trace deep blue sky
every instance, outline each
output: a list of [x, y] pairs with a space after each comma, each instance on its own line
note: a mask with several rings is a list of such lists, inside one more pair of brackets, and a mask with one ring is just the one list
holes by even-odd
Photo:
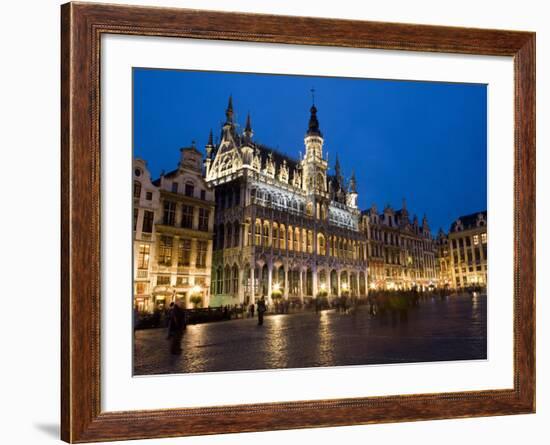
[[441, 226], [446, 231], [457, 216], [487, 209], [487, 98], [485, 85], [295, 76], [164, 70], [134, 69], [134, 155], [146, 160], [153, 177], [176, 167], [179, 159], [179, 149], [195, 140], [199, 149], [203, 150], [211, 127], [218, 137], [229, 95], [232, 93], [237, 122], [244, 127], [247, 111], [251, 114], [255, 140], [295, 157], [304, 152], [303, 139], [307, 127], [311, 102], [311, 89], [315, 88], [315, 101], [331, 170], [337, 153], [346, 176], [355, 168], [358, 183], [359, 207], [365, 209], [375, 202], [381, 211], [387, 203], [399, 209], [405, 197], [409, 211], [418, 214], [419, 220], [426, 212], [433, 233]]

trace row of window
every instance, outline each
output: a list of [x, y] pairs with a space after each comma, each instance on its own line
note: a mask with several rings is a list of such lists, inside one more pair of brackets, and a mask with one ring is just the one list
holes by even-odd
[[[176, 217], [177, 207], [176, 202], [167, 200], [165, 200], [163, 204], [163, 216], [162, 221], [163, 225], [176, 226]], [[180, 227], [185, 228], [192, 229], [194, 217], [195, 207], [191, 205], [181, 205], [181, 214]], [[201, 231], [208, 231], [210, 213], [209, 209], [200, 207], [198, 210], [198, 225], [197, 229]]]
[[[173, 261], [174, 243], [175, 241], [173, 237], [164, 235], [159, 238], [158, 251], [158, 265], [171, 266]], [[191, 265], [192, 259], [191, 239], [181, 238], [177, 244], [177, 263], [178, 267], [187, 267]], [[207, 259], [207, 241], [197, 240], [196, 245], [196, 249], [195, 268], [205, 268]]]
[[[190, 197], [194, 197], [195, 193], [195, 184], [191, 181], [187, 181], [183, 186], [183, 195]], [[142, 189], [142, 185], [140, 181], [134, 181], [133, 194], [134, 198], [138, 199], [141, 197]], [[173, 182], [171, 185], [171, 192], [178, 193], [180, 185], [178, 182]], [[202, 189], [200, 191], [200, 199], [205, 200], [206, 198], [206, 190]], [[153, 195], [151, 191], [146, 191], [146, 200], [152, 200]]]
[[[252, 238], [252, 228], [249, 223], [248, 228], [247, 239], [249, 245], [268, 247], [272, 247], [277, 249], [308, 253], [313, 253], [313, 231], [298, 227], [288, 226], [288, 228], [283, 224], [266, 220], [256, 219], [254, 226], [254, 238]], [[323, 233], [317, 233], [317, 253], [322, 256], [328, 255], [333, 257], [365, 260], [365, 245], [359, 242], [335, 236], [329, 236], [328, 241]], [[234, 229], [239, 229], [236, 225]]]
[[453, 249], [461, 249], [464, 247], [471, 247], [472, 244], [476, 246], [480, 244], [487, 244], [487, 233], [483, 233], [480, 235], [476, 235], [455, 239], [452, 240], [452, 245]]
[[398, 246], [409, 249], [420, 249], [423, 247], [426, 251], [432, 247], [432, 239], [414, 240], [406, 237], [402, 237], [395, 233], [387, 232], [370, 227], [370, 239], [377, 241], [382, 241], [384, 244]]

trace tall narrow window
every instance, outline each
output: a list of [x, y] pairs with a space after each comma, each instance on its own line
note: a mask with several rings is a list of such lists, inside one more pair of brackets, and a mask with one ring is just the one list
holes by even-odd
[[318, 234], [318, 254], [324, 256], [326, 255], [326, 249], [325, 238], [323, 234]]
[[138, 181], [134, 181], [133, 194], [134, 198], [140, 198], [141, 194], [141, 183]]
[[288, 250], [293, 250], [293, 234], [294, 232], [292, 226], [288, 226]]
[[152, 233], [153, 229], [154, 212], [146, 210], [144, 212], [142, 228], [142, 232], [148, 233]]
[[261, 228], [262, 230], [261, 220], [257, 219], [255, 223], [255, 245], [257, 246], [261, 246]]
[[148, 244], [141, 244], [139, 245], [138, 256], [138, 266], [137, 264], [138, 269], [147, 269], [149, 265], [150, 245]]
[[171, 186], [171, 190], [173, 193], [177, 193], [178, 191], [178, 184], [177, 182], [173, 182]]
[[190, 265], [191, 253], [191, 239], [181, 239], [179, 244], [178, 257], [178, 266], [183, 267], [187, 267]]
[[241, 231], [240, 223], [236, 222], [234, 224], [234, 232], [233, 243], [233, 247], [239, 247], [240, 243], [240, 241], [241, 235], [240, 237]]
[[232, 288], [233, 293], [236, 294], [239, 292], [238, 268], [237, 265], [235, 265], [233, 266], [232, 277], [233, 281]]
[[269, 223], [268, 221], [264, 221], [263, 230], [263, 244], [265, 247], [269, 247], [270, 246], [269, 239]]
[[208, 209], [203, 208], [199, 208], [199, 215], [198, 230], [204, 231], [208, 231], [209, 221], [209, 217], [210, 213]]
[[273, 224], [272, 231], [272, 235], [273, 245], [275, 249], [279, 248], [279, 230], [278, 225], [275, 221]]
[[206, 266], [207, 248], [207, 241], [197, 241], [197, 246], [196, 267], [199, 268], [205, 268]]
[[171, 265], [172, 257], [172, 249], [173, 241], [172, 237], [166, 236], [161, 236], [159, 246], [158, 263], [162, 265], [169, 266]]
[[137, 222], [139, 213], [139, 209], [138, 208], [134, 208], [133, 215], [133, 230], [136, 231], [137, 227]]
[[189, 181], [185, 183], [184, 193], [186, 196], [193, 197], [194, 195], [194, 183], [190, 181]]
[[280, 249], [286, 249], [286, 232], [285, 227], [282, 223], [279, 229], [280, 235], [279, 233], [280, 241], [280, 246], [279, 244]]
[[184, 205], [182, 207], [182, 214], [181, 227], [184, 228], [189, 228], [189, 229], [193, 228], [193, 220], [194, 206]]
[[169, 201], [165, 201], [164, 204], [163, 211], [164, 209], [163, 218], [163, 224], [173, 226], [175, 223], [175, 212], [176, 206], [175, 202]]

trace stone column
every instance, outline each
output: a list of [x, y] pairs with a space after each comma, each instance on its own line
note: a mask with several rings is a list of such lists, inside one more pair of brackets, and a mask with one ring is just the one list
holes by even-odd
[[288, 267], [286, 267], [283, 265], [285, 273], [284, 294], [284, 298], [288, 300], [289, 296], [289, 290], [288, 271]]
[[303, 272], [300, 268], [299, 273], [299, 297], [301, 302], [303, 303], [304, 299], [303, 290]]
[[244, 288], [245, 290], [244, 281], [244, 270], [243, 268], [239, 268], [238, 275], [238, 297], [239, 303], [243, 303], [244, 301]]
[[317, 298], [318, 291], [317, 290], [318, 284], [317, 269], [317, 265], [314, 263], [312, 267], [312, 289], [313, 297], [316, 298]]
[[337, 296], [340, 297], [341, 295], [341, 271], [339, 270], [337, 270]]
[[251, 294], [250, 299], [251, 299], [250, 303], [254, 303], [255, 299], [255, 265], [251, 265], [250, 270], [250, 292]]

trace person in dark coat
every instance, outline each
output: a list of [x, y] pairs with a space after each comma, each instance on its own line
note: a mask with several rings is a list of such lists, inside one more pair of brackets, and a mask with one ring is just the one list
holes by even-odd
[[170, 341], [170, 352], [173, 354], [181, 354], [182, 350], [181, 345], [181, 341], [183, 336], [183, 332], [185, 328], [185, 315], [184, 311], [180, 308], [178, 304], [172, 303], [171, 306], [170, 317], [168, 325], [168, 338]]
[[263, 325], [264, 314], [266, 311], [266, 305], [264, 297], [261, 297], [257, 304], [258, 320], [258, 325]]

